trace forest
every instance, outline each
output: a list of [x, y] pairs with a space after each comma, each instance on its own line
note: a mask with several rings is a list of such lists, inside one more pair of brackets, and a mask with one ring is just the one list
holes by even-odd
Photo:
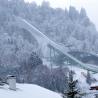
[[[56, 42], [59, 43], [63, 44], [65, 46], [70, 46], [70, 51], [74, 51], [91, 52], [98, 53], [98, 33], [95, 26], [90, 20], [86, 13], [85, 9], [83, 8], [82, 7], [80, 11], [76, 10], [72, 5], [69, 9], [62, 10], [64, 9], [58, 8], [51, 8], [49, 2], [43, 1], [42, 5], [37, 5], [35, 2], [29, 3], [24, 2], [24, 0], [0, 0], [0, 73], [1, 77], [4, 77], [9, 74], [12, 74], [17, 76], [17, 81], [21, 83], [34, 83], [42, 86], [49, 89], [56, 91], [62, 92], [67, 86], [67, 74], [65, 77], [65, 72], [68, 73], [70, 69], [66, 68], [61, 69], [61, 67], [54, 69], [53, 69], [52, 73], [51, 71], [48, 67], [43, 64], [43, 60], [42, 59], [39, 55], [40, 50], [36, 41], [36, 40], [29, 35], [28, 31], [19, 28], [15, 26], [15, 24], [13, 20], [15, 15], [23, 18], [25, 19], [32, 24], [51, 39]], [[60, 65], [62, 63], [59, 63], [59, 67]]]

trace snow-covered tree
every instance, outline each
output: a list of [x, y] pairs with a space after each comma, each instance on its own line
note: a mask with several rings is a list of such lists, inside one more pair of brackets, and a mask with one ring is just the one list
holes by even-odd
[[92, 82], [90, 72], [88, 70], [87, 73], [86, 81], [90, 86]]

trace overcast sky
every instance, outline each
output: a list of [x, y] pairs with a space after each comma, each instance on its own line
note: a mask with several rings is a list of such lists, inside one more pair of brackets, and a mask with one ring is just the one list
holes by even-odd
[[[80, 10], [81, 8], [82, 7], [86, 9], [87, 14], [93, 23], [96, 25], [98, 31], [98, 0], [44, 0], [45, 1], [49, 1], [52, 8], [53, 7], [54, 8], [59, 7], [65, 9], [65, 8], [69, 8], [70, 5], [75, 6], [77, 10]], [[29, 1], [30, 2], [34, 1], [38, 4], [41, 4], [43, 0], [25, 0], [25, 1]]]

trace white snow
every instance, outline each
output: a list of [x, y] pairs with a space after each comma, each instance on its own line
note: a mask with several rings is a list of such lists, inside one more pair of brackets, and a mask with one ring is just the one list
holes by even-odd
[[54, 92], [41, 87], [36, 85], [30, 84], [17, 84], [17, 90], [16, 91], [10, 90], [8, 86], [6, 85], [4, 86], [0, 86], [0, 98], [62, 98], [60, 95]]
[[82, 91], [83, 89], [83, 91], [89, 89], [89, 85], [86, 83], [86, 79], [83, 75], [82, 73], [87, 74], [87, 71], [76, 67], [69, 67], [69, 69], [74, 71], [75, 72], [74, 79], [74, 80], [78, 80], [78, 84]]

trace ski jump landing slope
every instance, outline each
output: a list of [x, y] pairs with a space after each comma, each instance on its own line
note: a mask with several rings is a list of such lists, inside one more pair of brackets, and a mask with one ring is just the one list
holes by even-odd
[[98, 73], [98, 66], [95, 65], [85, 64], [77, 59], [75, 58], [71, 55], [66, 52], [66, 48], [65, 47], [58, 44], [51, 40], [45, 35], [35, 27], [28, 22], [24, 19], [20, 17], [15, 17], [15, 22], [16, 26], [21, 27], [19, 28], [23, 28], [29, 31], [32, 36], [36, 39], [39, 44], [40, 45], [44, 45], [45, 47], [49, 47], [50, 46], [54, 48], [54, 49], [58, 51], [72, 60], [78, 64], [76, 65], [74, 65], [74, 66], [87, 70], [97, 73]]

